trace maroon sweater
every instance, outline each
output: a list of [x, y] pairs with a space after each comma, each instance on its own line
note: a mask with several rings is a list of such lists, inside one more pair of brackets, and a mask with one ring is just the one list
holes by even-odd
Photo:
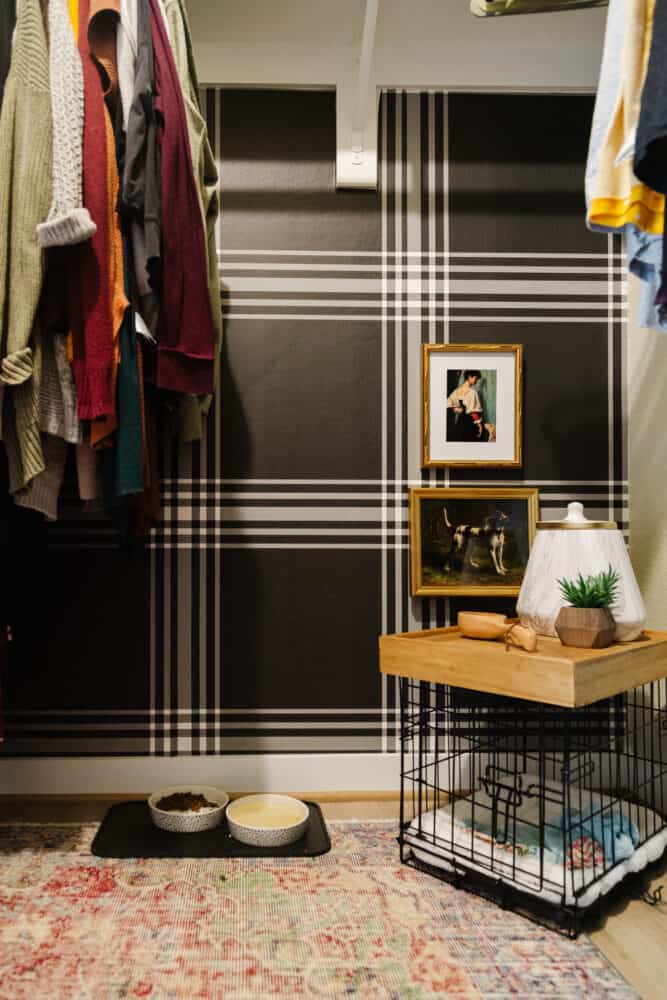
[[207, 281], [207, 263], [203, 222], [191, 160], [187, 121], [180, 83], [163, 20], [156, 0], [150, 0], [158, 117], [158, 140], [161, 147], [163, 288], [157, 339], [157, 385], [161, 388], [189, 394], [206, 394], [213, 392], [213, 373], [215, 332]]
[[79, 0], [79, 49], [83, 65], [84, 89], [83, 176], [83, 202], [98, 227], [92, 239], [69, 249], [70, 259], [69, 283], [73, 354], [72, 366], [77, 390], [78, 415], [80, 419], [91, 420], [114, 412], [114, 403], [112, 389], [113, 327], [110, 286], [110, 247], [105, 110], [101, 81], [89, 50], [88, 35], [90, 0]]

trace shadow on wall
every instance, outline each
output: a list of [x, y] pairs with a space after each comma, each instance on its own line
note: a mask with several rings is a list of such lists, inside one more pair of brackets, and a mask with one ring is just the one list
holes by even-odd
[[[545, 409], [541, 423], [541, 430], [544, 447], [550, 449], [554, 480], [571, 478], [573, 459], [584, 469], [590, 469], [590, 479], [600, 478], [593, 472], [593, 466], [598, 467], [600, 462], [600, 441], [606, 441], [608, 432], [608, 400], [605, 391], [591, 389], [584, 395], [565, 391]], [[606, 475], [607, 469], [599, 470]]]
[[[242, 397], [229, 356], [228, 322], [224, 320], [224, 329], [221, 353], [219, 403], [222, 411], [218, 426], [221, 436], [221, 468], [218, 472], [222, 478], [247, 479], [252, 476], [254, 453], [252, 435]], [[243, 583], [245, 603], [259, 613], [261, 606], [261, 586], [258, 554], [251, 549], [245, 549], [245, 569]], [[249, 681], [251, 691], [260, 691], [258, 668], [259, 649], [257, 639], [257, 628], [244, 630], [244, 647], [243, 670]], [[224, 608], [229, 607], [229, 600], [226, 590], [235, 586], [234, 576], [225, 572], [223, 560], [221, 588], [222, 637], [221, 641], [222, 663], [216, 664], [216, 669], [221, 672], [221, 705], [227, 705], [224, 665], [227, 661], [225, 646], [226, 633]], [[229, 287], [221, 281], [221, 295], [223, 302], [229, 299]], [[232, 527], [243, 528], [243, 522], [233, 522]]]
[[[235, 379], [234, 368], [230, 361], [229, 353], [228, 320], [224, 320], [224, 326], [220, 365], [220, 381], [219, 402], [222, 412], [219, 422], [219, 431], [222, 435], [222, 467], [218, 472], [223, 478], [229, 474], [228, 467], [229, 447], [233, 449], [233, 460], [234, 478], [246, 478], [250, 476], [253, 463], [253, 444], [248, 420], [244, 409], [241, 393]], [[221, 281], [221, 297], [223, 301], [228, 301], [230, 293], [229, 287]]]

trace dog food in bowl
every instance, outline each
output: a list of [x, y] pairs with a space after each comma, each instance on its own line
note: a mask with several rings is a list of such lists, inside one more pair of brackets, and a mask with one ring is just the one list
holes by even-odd
[[225, 792], [212, 786], [185, 785], [175, 786], [155, 792], [148, 798], [148, 805], [153, 823], [159, 828], [169, 832], [190, 833], [199, 832], [217, 827], [222, 821], [229, 798]]
[[217, 804], [206, 799], [204, 795], [198, 794], [191, 792], [175, 792], [158, 800], [156, 804], [157, 808], [163, 811], [170, 812], [198, 812], [205, 809], [217, 808]]
[[235, 839], [250, 846], [267, 847], [276, 847], [288, 845], [298, 840], [305, 832], [309, 817], [309, 808], [303, 802], [290, 796], [271, 794], [259, 794], [241, 797], [230, 804], [227, 809], [227, 820], [230, 832]]

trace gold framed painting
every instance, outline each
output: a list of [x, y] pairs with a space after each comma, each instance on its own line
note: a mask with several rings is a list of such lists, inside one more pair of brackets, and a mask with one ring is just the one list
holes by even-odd
[[466, 467], [481, 466], [515, 468], [522, 465], [522, 422], [523, 346], [518, 344], [424, 344], [422, 348], [422, 409], [423, 467]]
[[534, 537], [539, 513], [539, 491], [531, 488], [411, 488], [409, 495], [411, 573], [411, 593], [415, 596], [518, 596]]

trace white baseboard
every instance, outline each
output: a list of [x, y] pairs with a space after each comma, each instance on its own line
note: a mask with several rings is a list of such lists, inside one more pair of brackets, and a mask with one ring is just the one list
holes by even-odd
[[0, 761], [0, 795], [67, 795], [141, 793], [174, 784], [193, 783], [214, 785], [230, 791], [398, 792], [400, 785], [400, 754], [342, 754], [284, 755], [265, 755], [146, 757], [42, 758], [6, 758]]

